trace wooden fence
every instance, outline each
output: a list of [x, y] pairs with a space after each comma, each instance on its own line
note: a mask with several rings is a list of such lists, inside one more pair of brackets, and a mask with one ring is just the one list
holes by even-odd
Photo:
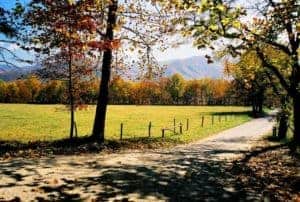
[[[173, 125], [170, 127], [165, 127], [161, 128], [161, 138], [165, 138], [167, 132], [169, 132], [174, 135], [183, 135], [185, 131], [189, 131], [191, 128], [190, 123], [190, 119], [186, 118], [184, 121], [185, 124], [183, 124], [182, 120], [177, 120], [175, 117], [173, 120]], [[211, 121], [211, 126], [213, 126], [216, 124], [215, 121], [215, 116], [218, 116], [218, 122], [221, 123], [225, 121], [226, 122], [236, 117], [236, 115], [230, 114], [226, 114], [222, 115], [222, 114], [217, 115], [213, 114], [211, 115], [204, 115], [200, 116], [199, 123], [200, 124], [195, 127], [204, 128], [208, 123], [209, 125], [209, 118]], [[149, 138], [153, 137], [152, 130], [154, 126], [152, 121], [149, 121], [147, 128], [148, 129], [148, 133], [147, 137]], [[124, 128], [125, 124], [123, 123], [124, 122], [120, 123], [120, 140], [123, 140], [125, 127]]]

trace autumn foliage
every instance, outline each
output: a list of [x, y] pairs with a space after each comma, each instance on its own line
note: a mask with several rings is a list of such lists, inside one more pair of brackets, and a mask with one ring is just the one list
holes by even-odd
[[[130, 104], [143, 105], [156, 104], [167, 105], [180, 104], [203, 105], [207, 105], [236, 104], [238, 101], [230, 90], [233, 86], [231, 81], [220, 79], [210, 79], [208, 78], [196, 80], [186, 80], [181, 77], [180, 83], [173, 82], [179, 77], [178, 73], [168, 78], [164, 77], [155, 81], [146, 80], [134, 81], [125, 80], [120, 77], [116, 77], [112, 79], [109, 85], [109, 104]], [[35, 76], [31, 76], [26, 79], [21, 79], [9, 82], [0, 82], [0, 102], [7, 103], [28, 103], [51, 104], [64, 104], [68, 103], [68, 86], [67, 82], [59, 80], [41, 80]], [[77, 88], [85, 90], [77, 90], [76, 96], [77, 104], [95, 104], [98, 96], [98, 79], [89, 79], [76, 84]]]

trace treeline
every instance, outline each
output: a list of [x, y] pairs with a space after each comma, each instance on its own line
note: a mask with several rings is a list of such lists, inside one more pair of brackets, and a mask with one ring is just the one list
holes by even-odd
[[[172, 76], [167, 78], [165, 77], [155, 81], [146, 80], [135, 82], [125, 80], [119, 77], [112, 79], [109, 86], [109, 104], [156, 104], [167, 105], [171, 104], [208, 105], [243, 104], [241, 100], [235, 99], [234, 93], [232, 89], [233, 85], [231, 81], [220, 79], [212, 79], [208, 78], [196, 80], [185, 80], [180, 74], [175, 74]], [[0, 102], [5, 103], [27, 103], [50, 104], [64, 104], [68, 103], [67, 88], [67, 82], [63, 81], [53, 80], [43, 81], [34, 76], [29, 76], [31, 77], [10, 82], [6, 82], [0, 81]], [[77, 103], [86, 104], [95, 104], [98, 96], [98, 88], [99, 80], [95, 79], [81, 82], [78, 90], [74, 89], [78, 94], [77, 99]]]

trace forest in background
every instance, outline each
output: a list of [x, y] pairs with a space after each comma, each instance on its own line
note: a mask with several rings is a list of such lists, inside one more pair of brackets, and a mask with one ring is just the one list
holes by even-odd
[[[252, 105], [254, 97], [239, 85], [234, 80], [205, 78], [196, 80], [186, 80], [179, 74], [175, 74], [170, 77], [162, 77], [156, 80], [149, 80], [133, 81], [125, 80], [120, 77], [116, 77], [111, 80], [109, 87], [109, 103], [114, 104], [156, 105]], [[26, 78], [8, 82], [0, 81], [0, 102], [5, 103], [20, 103], [43, 104], [68, 104], [67, 82], [59, 80], [43, 80], [36, 76], [29, 76]], [[80, 82], [76, 91], [75, 99], [78, 106], [85, 104], [96, 104], [98, 95], [98, 87], [99, 79], [95, 78]], [[269, 99], [265, 99], [263, 104], [270, 107], [276, 105], [276, 100]], [[271, 91], [265, 94], [272, 93]]]
[[[295, 145], [299, 145], [300, 139], [300, 88], [299, 47], [300, 41], [299, 32], [300, 28], [299, 19], [299, 2], [294, 0], [288, 1], [258, 1], [252, 5], [237, 6], [234, 1], [150, 1], [146, 0], [136, 1], [120, 1], [116, 0], [104, 1], [89, 0], [69, 1], [53, 0], [49, 1], [37, 0], [24, 5], [17, 1], [14, 8], [0, 8], [0, 33], [5, 36], [0, 46], [2, 57], [1, 63], [13, 66], [18, 62], [33, 63], [27, 58], [20, 58], [12, 50], [6, 49], [7, 45], [14, 45], [26, 51], [31, 51], [35, 53], [45, 68], [47, 80], [51, 83], [59, 82], [62, 87], [63, 96], [62, 103], [66, 103], [70, 108], [70, 139], [72, 139], [75, 128], [75, 109], [86, 102], [82, 99], [83, 93], [89, 92], [84, 85], [90, 77], [94, 69], [101, 69], [101, 77], [98, 81], [96, 107], [93, 129], [91, 139], [98, 142], [103, 142], [105, 138], [105, 123], [108, 104], [115, 103], [149, 104], [162, 103], [166, 91], [168, 104], [192, 104], [187, 95], [188, 87], [177, 86], [167, 82], [167, 88], [162, 88], [161, 93], [156, 94], [154, 87], [148, 88], [148, 81], [156, 83], [160, 80], [162, 68], [155, 57], [154, 52], [157, 48], [161, 51], [176, 47], [188, 41], [196, 48], [209, 51], [205, 55], [208, 65], [219, 59], [225, 64], [225, 71], [232, 79], [228, 92], [234, 92], [234, 97], [239, 98], [242, 105], [251, 103], [254, 117], [263, 116], [263, 105], [270, 106], [279, 103], [280, 109], [278, 116], [278, 136], [284, 137], [289, 128], [293, 136]], [[133, 66], [139, 69], [139, 78], [128, 91], [134, 96], [123, 96], [121, 90], [114, 87], [113, 71], [117, 69], [120, 75], [130, 71]], [[20, 84], [2, 84], [2, 88], [14, 89], [8, 91], [16, 94], [15, 99], [20, 103], [20, 94], [15, 86], [21, 87], [22, 81], [16, 81]], [[218, 104], [226, 101], [217, 101], [216, 90], [200, 101], [209, 100], [207, 104]], [[140, 84], [144, 89], [140, 91], [136, 90]], [[5, 99], [15, 97], [4, 95]], [[117, 98], [114, 97], [114, 92], [118, 92]], [[35, 97], [31, 94], [31, 103]], [[145, 90], [151, 89], [151, 94]], [[268, 99], [273, 101], [268, 105]], [[243, 103], [244, 99], [250, 102]], [[154, 97], [160, 97], [160, 101]]]

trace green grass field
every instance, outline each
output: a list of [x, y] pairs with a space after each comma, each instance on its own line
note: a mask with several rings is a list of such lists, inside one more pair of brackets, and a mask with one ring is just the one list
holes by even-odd
[[[120, 129], [120, 123], [124, 123], [124, 132], [123, 139], [134, 139], [142, 137], [147, 137], [148, 133], [148, 122], [152, 121], [152, 137], [161, 137], [161, 128], [173, 128], [173, 119], [176, 118], [176, 123], [183, 122], [183, 135], [173, 135], [171, 131], [166, 131], [166, 138], [176, 139], [185, 142], [189, 142], [216, 133], [225, 129], [230, 128], [245, 122], [251, 119], [247, 113], [250, 109], [246, 107], [225, 107], [217, 106], [213, 107], [191, 106], [109, 106], [107, 118], [106, 139], [111, 140], [119, 139]], [[19, 141], [25, 143], [31, 141], [49, 141], [67, 138], [69, 133], [69, 114], [65, 106], [61, 105], [39, 105], [17, 104], [0, 104], [0, 141]], [[95, 106], [91, 106], [85, 111], [76, 111], [76, 118], [78, 129], [80, 136], [85, 136], [91, 133], [94, 116]], [[220, 123], [218, 115], [214, 117], [214, 125], [212, 125], [211, 114], [217, 114], [220, 113], [232, 113], [236, 115], [227, 115], [227, 121], [225, 121], [225, 115], [222, 116]], [[190, 131], [185, 131], [187, 117], [189, 119]], [[201, 126], [201, 116], [204, 115], [205, 119], [203, 129]]]

